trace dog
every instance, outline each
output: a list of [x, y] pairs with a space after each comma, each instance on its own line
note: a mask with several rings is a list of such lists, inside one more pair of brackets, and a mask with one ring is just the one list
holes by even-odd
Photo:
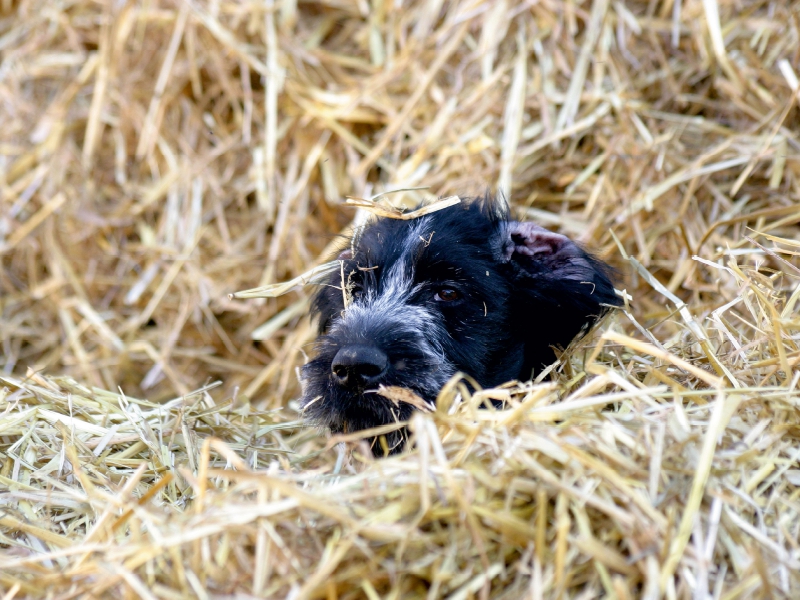
[[[434, 402], [441, 387], [457, 372], [465, 373], [486, 389], [513, 380], [527, 380], [556, 359], [553, 348], [563, 348], [620, 302], [614, 292], [611, 269], [568, 238], [534, 224], [511, 220], [506, 202], [486, 197], [469, 200], [412, 220], [378, 217], [367, 223], [338, 256], [342, 268], [320, 287], [312, 302], [312, 313], [320, 318], [315, 358], [301, 368], [302, 395], [300, 404], [308, 420], [335, 433], [347, 433], [408, 420], [415, 407], [407, 402], [395, 402], [377, 393], [381, 385], [406, 388], [425, 401]], [[387, 437], [391, 452], [400, 451], [406, 436], [395, 431]]]

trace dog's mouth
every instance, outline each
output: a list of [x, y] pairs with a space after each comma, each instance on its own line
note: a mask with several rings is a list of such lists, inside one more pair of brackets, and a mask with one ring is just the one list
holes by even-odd
[[311, 391], [302, 397], [301, 402], [304, 416], [309, 422], [328, 429], [333, 436], [354, 434], [365, 432], [362, 436], [355, 437], [365, 439], [376, 457], [397, 453], [404, 448], [408, 440], [408, 431], [404, 424], [408, 421], [415, 410], [414, 406], [401, 401], [394, 401], [380, 394], [377, 388], [360, 391], [347, 391], [334, 388], [327, 393], [314, 396]]
[[415, 409], [414, 405], [399, 399], [390, 390], [402, 389], [414, 397], [421, 398], [421, 391], [393, 387], [376, 386], [359, 390], [343, 390], [330, 385], [325, 393], [315, 393], [316, 386], [304, 382], [304, 393], [301, 399], [301, 404], [305, 417], [316, 424], [329, 428], [332, 433], [349, 433], [407, 421]]

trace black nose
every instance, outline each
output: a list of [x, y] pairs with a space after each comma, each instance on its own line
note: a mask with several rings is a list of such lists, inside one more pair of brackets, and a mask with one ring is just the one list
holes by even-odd
[[386, 371], [388, 364], [388, 358], [384, 352], [374, 346], [348, 345], [340, 349], [335, 356], [331, 365], [333, 379], [340, 385], [345, 386], [361, 387], [377, 383]]

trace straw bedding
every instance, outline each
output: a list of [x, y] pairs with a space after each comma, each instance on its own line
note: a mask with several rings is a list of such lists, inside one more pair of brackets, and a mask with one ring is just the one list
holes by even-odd
[[[404, 2], [386, 0], [117, 2], [0, 0], [0, 591], [3, 599], [26, 597], [557, 598], [735, 598], [800, 596], [800, 261], [797, 75], [800, 58], [800, 4], [757, 0]], [[443, 390], [435, 413], [414, 417], [415, 450], [376, 462], [356, 439], [333, 440], [303, 425], [295, 406], [296, 374], [315, 333], [304, 315], [310, 287], [270, 299], [230, 300], [230, 292], [292, 279], [325, 259], [324, 251], [355, 216], [344, 200], [403, 188], [409, 191], [381, 198], [385, 206], [483, 192], [487, 186], [507, 192], [518, 215], [575, 237], [617, 266], [627, 303], [539, 380], [471, 395], [456, 381]], [[488, 397], [507, 400], [507, 410], [478, 409]]]

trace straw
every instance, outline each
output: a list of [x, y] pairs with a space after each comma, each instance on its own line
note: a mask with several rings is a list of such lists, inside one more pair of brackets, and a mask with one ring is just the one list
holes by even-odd
[[[422, 2], [92, 2], [46, 3], [0, 0], [0, 520], [0, 597], [518, 598], [800, 598], [800, 427], [800, 195], [797, 184], [797, 22], [794, 3], [719, 0], [542, 2], [465, 0]], [[414, 219], [488, 192], [503, 193], [517, 217], [568, 235], [615, 267], [623, 307], [532, 380], [483, 391], [454, 378], [432, 403], [401, 388], [381, 389], [386, 401], [415, 406], [411, 421], [334, 436], [303, 421], [297, 369], [312, 356], [316, 325], [306, 315], [315, 287], [342, 267], [333, 257], [374, 217]], [[376, 460], [368, 438], [397, 435], [410, 439], [405, 452]]]

